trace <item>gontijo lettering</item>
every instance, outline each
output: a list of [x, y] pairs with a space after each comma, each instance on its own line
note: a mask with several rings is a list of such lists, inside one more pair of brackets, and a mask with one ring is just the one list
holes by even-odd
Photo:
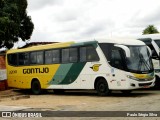
[[41, 73], [48, 73], [49, 72], [49, 68], [47, 67], [43, 68], [31, 68], [23, 69], [23, 74], [28, 74]]

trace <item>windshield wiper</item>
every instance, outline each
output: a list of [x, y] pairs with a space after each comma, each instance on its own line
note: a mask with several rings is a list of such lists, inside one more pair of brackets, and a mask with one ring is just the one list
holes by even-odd
[[138, 48], [140, 60], [139, 63], [139, 70], [141, 70], [142, 66], [142, 62], [148, 70], [151, 70], [151, 68], [149, 64], [147, 63], [142, 54], [141, 54], [139, 49]]

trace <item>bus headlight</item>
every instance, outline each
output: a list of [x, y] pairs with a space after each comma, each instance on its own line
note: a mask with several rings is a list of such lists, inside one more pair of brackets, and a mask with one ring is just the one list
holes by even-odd
[[150, 81], [154, 79], [154, 77], [151, 77], [140, 79], [133, 76], [127, 75], [128, 78], [139, 81]]
[[139, 80], [139, 79], [133, 76], [127, 75], [128, 78], [135, 80]]

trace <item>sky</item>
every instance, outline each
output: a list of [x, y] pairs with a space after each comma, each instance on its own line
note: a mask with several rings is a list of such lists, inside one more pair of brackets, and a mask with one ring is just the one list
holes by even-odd
[[35, 27], [31, 37], [30, 42], [52, 42], [73, 41], [84, 39], [109, 38], [107, 37], [119, 37], [134, 36], [141, 35], [143, 30], [149, 25], [154, 25], [160, 32], [160, 0], [28, 0], [28, 5], [27, 12], [29, 16], [31, 16], [33, 22]]

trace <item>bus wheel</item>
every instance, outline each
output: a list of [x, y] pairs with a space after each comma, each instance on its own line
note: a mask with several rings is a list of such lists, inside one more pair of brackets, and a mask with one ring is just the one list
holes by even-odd
[[53, 92], [54, 90], [54, 94], [64, 94], [64, 90], [62, 89], [54, 89]]
[[34, 80], [33, 82], [32, 80], [31, 89], [33, 94], [37, 95], [41, 93], [41, 86], [39, 81], [38, 80]]
[[122, 90], [121, 92], [125, 95], [127, 95], [131, 94], [132, 90]]
[[155, 79], [155, 84], [153, 88], [154, 89], [159, 90], [160, 88], [160, 78], [157, 76], [155, 77], [156, 81]]
[[109, 87], [108, 89], [108, 85], [106, 81], [107, 80], [100, 78], [102, 79], [99, 79], [96, 83], [96, 87], [95, 85], [97, 93], [99, 96], [105, 96], [109, 94], [110, 92]]

